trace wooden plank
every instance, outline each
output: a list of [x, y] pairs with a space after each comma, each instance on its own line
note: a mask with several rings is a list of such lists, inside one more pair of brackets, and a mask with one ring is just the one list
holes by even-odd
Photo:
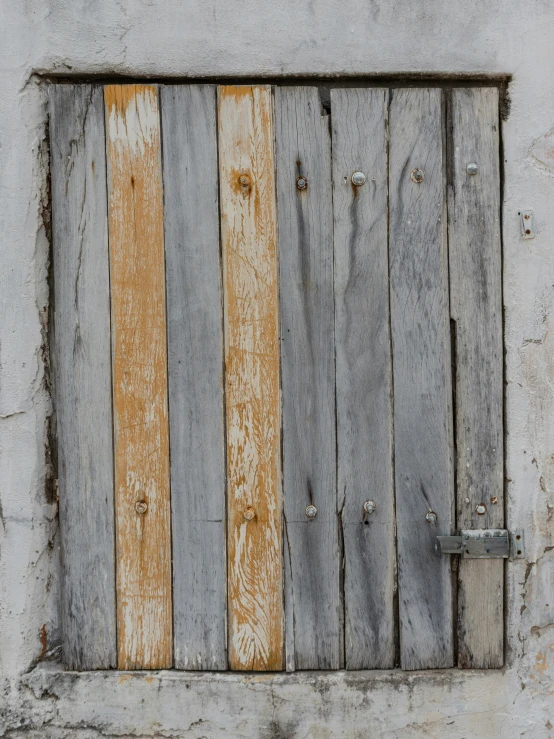
[[84, 670], [112, 668], [116, 662], [114, 514], [110, 340], [109, 278], [103, 88], [86, 85], [54, 85], [50, 92], [50, 110], [55, 300], [54, 356], [59, 453], [59, 493], [63, 570], [62, 589], [63, 659], [66, 668]]
[[118, 664], [120, 669], [154, 669], [171, 667], [172, 661], [171, 558], [165, 294], [162, 181], [158, 101], [156, 87], [139, 85], [110, 85], [105, 88], [109, 207], [113, 372], [116, 509]]
[[[388, 205], [386, 131], [388, 93], [382, 89], [336, 89], [331, 91], [333, 151], [334, 266], [335, 306], [338, 488], [344, 544], [345, 660], [347, 669], [393, 668], [395, 658], [395, 627], [394, 598], [396, 555], [394, 525], [394, 490], [392, 456], [392, 378], [389, 313], [388, 230]], [[352, 183], [352, 174], [357, 171], [366, 175], [366, 182], [359, 187]], [[363, 512], [367, 500], [376, 503], [375, 513]]]
[[206, 85], [173, 85], [161, 87], [164, 179], [170, 435], [173, 573], [174, 662], [177, 669], [222, 670], [227, 666], [226, 643], [225, 484], [223, 384], [223, 351], [219, 238], [218, 179], [215, 87]]
[[[277, 173], [279, 213], [283, 410], [284, 504], [287, 545], [285, 550], [287, 579], [285, 596], [287, 603], [287, 662], [289, 669], [338, 669], [342, 662], [343, 641], [340, 573], [342, 569], [336, 487], [333, 256], [331, 147], [328, 116], [322, 114], [317, 87], [280, 87], [275, 90], [276, 110]], [[308, 187], [299, 191], [296, 180], [298, 176], [307, 177]], [[305, 507], [313, 504], [317, 509], [316, 518], [308, 519]]]
[[[454, 493], [452, 454], [451, 381], [445, 193], [441, 91], [434, 89], [395, 89], [390, 108], [390, 264], [394, 383], [394, 422], [397, 517], [401, 665], [405, 669], [450, 667], [453, 663], [453, 598], [449, 558], [436, 551], [436, 535], [452, 532]], [[437, 524], [426, 521], [426, 515], [431, 509], [437, 516]], [[423, 182], [416, 182], [418, 169], [423, 171]]]
[[[456, 424], [458, 528], [502, 528], [504, 523], [503, 478], [503, 373], [500, 216], [498, 91], [494, 88], [454, 89], [450, 97], [451, 147], [451, 181], [449, 189], [449, 236], [451, 291], [451, 313], [455, 330], [456, 364]], [[503, 666], [503, 590], [504, 560], [478, 561], [460, 560], [458, 608], [459, 608], [458, 660], [460, 667], [495, 668]], [[477, 175], [467, 174], [468, 163], [477, 163]], [[476, 505], [483, 503], [487, 512], [483, 515], [476, 514]]]
[[231, 668], [239, 670], [281, 670], [283, 665], [283, 629], [280, 440], [278, 300], [272, 99], [270, 86], [224, 86], [219, 88], [219, 152], [222, 238], [224, 274], [228, 492], [228, 598], [229, 662]]

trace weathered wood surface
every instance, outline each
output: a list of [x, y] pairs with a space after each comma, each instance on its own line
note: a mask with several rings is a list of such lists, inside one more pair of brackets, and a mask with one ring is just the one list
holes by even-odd
[[50, 92], [50, 125], [51, 147], [55, 301], [54, 355], [59, 454], [59, 494], [63, 571], [62, 591], [63, 657], [65, 666], [71, 669], [91, 670], [114, 667], [116, 662], [114, 515], [108, 239], [103, 88], [86, 85], [54, 85]]
[[[436, 535], [452, 532], [454, 493], [452, 454], [451, 381], [445, 193], [441, 91], [434, 89], [400, 89], [394, 91], [390, 109], [390, 265], [394, 384], [394, 421], [401, 665], [405, 669], [449, 667], [453, 664], [452, 580], [450, 559], [436, 551]], [[420, 183], [412, 181], [413, 169], [422, 169], [424, 178]], [[431, 509], [437, 516], [437, 524], [429, 523], [425, 516]]]
[[169, 475], [169, 454], [163, 215], [160, 133], [157, 89], [153, 86], [131, 85], [109, 85], [105, 89], [111, 284], [114, 428], [116, 509], [118, 662], [119, 669], [171, 667], [172, 659], [171, 552]]
[[[283, 402], [283, 442], [286, 581], [285, 595], [287, 606], [287, 669], [336, 669], [342, 666], [343, 646], [341, 588], [342, 556], [339, 541], [336, 483], [334, 323], [333, 274], [333, 238], [330, 134], [328, 117], [322, 114], [317, 87], [283, 87], [275, 89], [278, 202], [280, 257], [281, 339]], [[296, 180], [300, 175], [307, 178], [308, 188], [298, 191]], [[311, 504], [318, 509], [314, 519], [306, 517], [306, 507]]]
[[[347, 669], [394, 668], [395, 651], [394, 636], [395, 627], [394, 598], [396, 556], [394, 522], [394, 491], [392, 453], [392, 378], [389, 313], [389, 286], [387, 225], [388, 185], [386, 130], [388, 92], [382, 89], [335, 89], [331, 93], [333, 146], [332, 150], [333, 168], [334, 253], [338, 487], [344, 545], [345, 662]], [[367, 181], [359, 187], [352, 183], [352, 174], [357, 171], [364, 173]], [[363, 513], [366, 500], [376, 503], [375, 513]]]
[[[502, 528], [504, 523], [503, 476], [503, 369], [501, 271], [498, 92], [495, 88], [453, 90], [450, 97], [451, 149], [451, 180], [449, 190], [449, 252], [451, 287], [451, 314], [455, 331], [456, 363], [456, 420], [458, 528]], [[495, 668], [503, 666], [503, 582], [504, 560], [478, 561], [461, 560], [459, 574], [458, 662], [461, 667]], [[468, 163], [477, 163], [477, 175], [467, 174]], [[483, 503], [487, 512], [483, 515], [476, 514], [476, 505]]]
[[216, 91], [214, 86], [194, 85], [174, 85], [161, 87], [164, 175], [165, 231], [168, 351], [173, 569], [174, 659], [176, 669], [223, 670], [227, 666], [226, 637], [225, 459], [224, 454], [223, 353], [219, 235]]
[[241, 670], [280, 670], [283, 666], [283, 624], [280, 447], [280, 433], [278, 269], [277, 261], [272, 102], [271, 88], [263, 86], [224, 86], [219, 88], [219, 152], [222, 242], [224, 273], [228, 492], [228, 646], [230, 668]]

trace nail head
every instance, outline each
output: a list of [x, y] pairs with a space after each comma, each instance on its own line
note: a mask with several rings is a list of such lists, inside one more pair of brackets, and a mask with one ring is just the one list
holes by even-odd
[[255, 516], [255, 512], [253, 508], [251, 507], [247, 507], [244, 511], [243, 513], [244, 517], [247, 521], [249, 521], [253, 520]]
[[375, 501], [370, 500], [366, 500], [363, 505], [363, 509], [365, 513], [369, 514], [373, 513], [376, 509], [376, 505]]
[[303, 190], [307, 188], [308, 182], [306, 177], [300, 176], [296, 178], [296, 185], [298, 190]]
[[433, 511], [431, 510], [427, 512], [426, 517], [426, 521], [431, 524], [435, 524], [437, 521], [437, 514]]
[[475, 509], [476, 513], [480, 515], [484, 515], [486, 512], [486, 505], [482, 503], [478, 503], [480, 504], [477, 504]]
[[418, 168], [416, 168], [411, 171], [410, 177], [412, 181], [418, 184], [420, 184], [424, 179], [424, 171]]
[[467, 166], [467, 174], [473, 176], [477, 174], [478, 172], [478, 167], [477, 163], [474, 162], [470, 162]]
[[352, 176], [351, 180], [353, 185], [357, 186], [361, 186], [366, 183], [366, 178], [365, 174], [359, 171], [357, 171], [352, 174]]
[[317, 508], [313, 505], [308, 505], [305, 510], [306, 516], [309, 518], [314, 518], [317, 514]]
[[148, 508], [148, 504], [144, 501], [137, 501], [135, 504], [135, 509], [138, 515], [143, 515], [147, 512]]

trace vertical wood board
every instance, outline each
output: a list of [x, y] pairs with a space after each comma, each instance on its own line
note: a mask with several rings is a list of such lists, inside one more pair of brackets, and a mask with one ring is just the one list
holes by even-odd
[[234, 670], [281, 670], [283, 665], [283, 622], [280, 452], [279, 355], [278, 330], [279, 322], [272, 101], [271, 88], [262, 86], [224, 86], [219, 88], [219, 156], [222, 242], [224, 275], [228, 496], [228, 591], [229, 665]]
[[50, 92], [50, 119], [53, 227], [53, 264], [55, 287], [55, 317], [54, 356], [59, 454], [59, 492], [63, 574], [62, 590], [63, 658], [66, 668], [82, 670], [107, 669], [116, 665], [114, 513], [108, 240], [103, 88], [86, 85], [54, 85]]
[[[441, 91], [434, 89], [400, 89], [394, 91], [390, 109], [390, 261], [391, 315], [393, 347], [395, 468], [398, 538], [399, 600], [401, 665], [405, 670], [448, 667], [453, 665], [453, 604], [450, 559], [437, 552], [436, 536], [452, 531], [454, 502], [450, 347], [444, 165]], [[425, 520], [429, 510], [437, 515], [437, 524]], [[418, 183], [415, 170], [423, 171], [423, 181]]]
[[[341, 588], [342, 555], [339, 540], [336, 482], [335, 390], [331, 144], [328, 117], [322, 112], [317, 87], [280, 87], [275, 90], [278, 206], [280, 253], [281, 340], [283, 399], [284, 504], [286, 540], [287, 664], [288, 669], [339, 669], [343, 661], [343, 638]], [[316, 506], [317, 516], [311, 519], [305, 514], [308, 505]], [[297, 177], [306, 177], [307, 189], [297, 189]]]
[[[498, 92], [495, 88], [455, 89], [450, 95], [451, 155], [451, 181], [449, 189], [449, 253], [451, 288], [451, 313], [455, 330], [456, 364], [456, 426], [458, 529], [502, 528], [504, 524], [503, 474], [503, 371], [500, 215], [499, 136]], [[480, 561], [461, 560], [459, 574], [459, 666], [476, 668], [496, 668], [503, 666], [503, 582], [504, 564], [502, 560]], [[477, 163], [477, 174], [468, 174], [468, 163]], [[485, 504], [486, 512], [481, 516], [476, 510], [477, 504]]]
[[[395, 650], [394, 636], [395, 628], [394, 595], [396, 562], [392, 449], [392, 389], [389, 308], [388, 236], [388, 184], [386, 130], [388, 93], [381, 89], [336, 89], [331, 92], [332, 128], [334, 247], [338, 486], [344, 546], [345, 657], [347, 669], [394, 668]], [[353, 172], [363, 172], [366, 183], [357, 187], [352, 181]], [[366, 500], [376, 503], [375, 512], [368, 514], [363, 511]]]
[[169, 396], [173, 563], [174, 658], [177, 669], [221, 670], [226, 668], [225, 463], [224, 456], [223, 357], [221, 277], [219, 242], [218, 180], [216, 114], [216, 90], [214, 86], [194, 85], [173, 85], [160, 88], [163, 136]]
[[153, 86], [133, 85], [108, 85], [105, 91], [108, 174], [113, 366], [117, 568], [118, 665], [120, 669], [157, 669], [171, 667], [172, 658], [171, 554], [166, 334], [163, 216], [160, 133], [157, 89]]

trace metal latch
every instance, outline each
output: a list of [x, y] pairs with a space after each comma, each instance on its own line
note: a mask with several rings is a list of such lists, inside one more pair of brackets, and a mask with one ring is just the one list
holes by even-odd
[[501, 529], [481, 529], [479, 530], [462, 530], [460, 535], [444, 536], [437, 537], [440, 548], [442, 554], [458, 554], [467, 559], [509, 558], [514, 559], [524, 558], [524, 546], [523, 531], [519, 530], [512, 532]]

